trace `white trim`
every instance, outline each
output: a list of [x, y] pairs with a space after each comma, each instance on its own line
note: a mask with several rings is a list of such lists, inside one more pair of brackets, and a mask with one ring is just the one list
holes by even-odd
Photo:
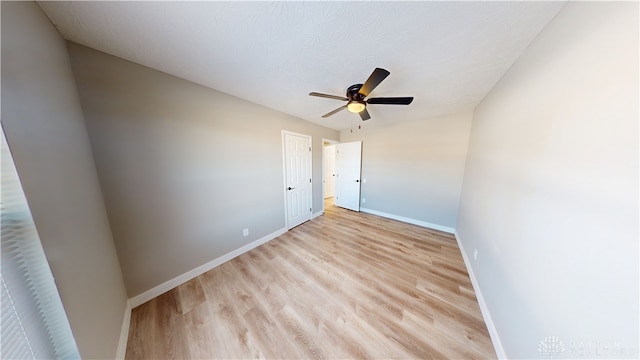
[[288, 221], [288, 217], [287, 194], [287, 189], [286, 191], [287, 186], [286, 181], [287, 183], [286, 162], [286, 139], [285, 134], [289, 132], [282, 129], [282, 158], [283, 184], [284, 214], [285, 228], [289, 230]]
[[324, 143], [326, 142], [332, 145], [338, 144], [339, 142], [339, 141], [326, 138], [322, 138], [323, 143], [321, 144], [324, 146], [325, 146]]
[[312, 215], [312, 219], [316, 219], [315, 218], [320, 216], [324, 214], [324, 211], [320, 211], [318, 212], [317, 212]]
[[134, 308], [172, 289], [210, 270], [271, 240], [287, 232], [287, 228], [282, 228], [242, 247], [232, 251], [211, 261], [163, 283], [151, 289], [129, 299], [131, 308]]
[[449, 227], [418, 220], [396, 215], [374, 210], [360, 207], [360, 211], [363, 212], [383, 217], [403, 222], [420, 226], [449, 233], [453, 235], [456, 229]]
[[126, 351], [127, 344], [131, 318], [131, 313], [132, 309], [130, 300], [127, 300], [125, 310], [121, 331], [116, 354], [116, 359], [125, 359]]
[[491, 339], [498, 359], [507, 359], [507, 357], [501, 342], [500, 337], [493, 321], [491, 315], [480, 288], [470, 262], [459, 235], [456, 230], [454, 234], [465, 263], [475, 294]]

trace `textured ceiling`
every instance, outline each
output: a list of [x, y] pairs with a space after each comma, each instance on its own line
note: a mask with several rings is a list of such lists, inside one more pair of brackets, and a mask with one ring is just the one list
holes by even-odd
[[392, 74], [370, 96], [415, 96], [410, 106], [368, 105], [372, 118], [365, 125], [374, 126], [401, 121], [411, 121], [473, 109], [515, 61], [541, 30], [563, 6], [564, 2], [115, 2], [104, 2], [38, 2], [41, 7], [66, 39], [206, 86], [311, 121], [339, 130], [357, 125], [360, 120], [356, 114], [343, 111], [326, 120], [320, 116], [342, 105], [340, 101], [307, 96], [310, 91], [344, 95], [347, 86], [365, 81], [375, 67], [387, 68]]

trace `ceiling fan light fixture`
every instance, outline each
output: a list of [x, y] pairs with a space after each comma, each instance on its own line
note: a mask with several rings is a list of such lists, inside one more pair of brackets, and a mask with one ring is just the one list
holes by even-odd
[[351, 101], [347, 104], [347, 108], [350, 112], [354, 113], [358, 113], [362, 112], [365, 108], [366, 107], [364, 103], [364, 102], [355, 101]]

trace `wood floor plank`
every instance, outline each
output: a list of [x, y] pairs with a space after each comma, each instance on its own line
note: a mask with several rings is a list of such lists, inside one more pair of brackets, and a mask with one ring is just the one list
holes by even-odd
[[[162, 340], [156, 338], [157, 333], [161, 331], [157, 325], [157, 317], [163, 312], [156, 309], [160, 298], [155, 298], [141, 306], [137, 307], [132, 310], [130, 328], [127, 345], [126, 356], [129, 359], [152, 359], [163, 357], [159, 352], [160, 346], [155, 346], [155, 344], [162, 344]], [[154, 346], [139, 346], [136, 344], [154, 344]], [[166, 349], [168, 354], [172, 351], [170, 349]]]
[[166, 358], [170, 359], [183, 358], [190, 358], [191, 356], [188, 348], [185, 343], [181, 329], [185, 320], [182, 315], [182, 311], [180, 295], [178, 288], [176, 288], [156, 298], [156, 313], [154, 326], [155, 330], [156, 342], [160, 345], [157, 347], [163, 351], [155, 355], [159, 358]]
[[180, 299], [179, 303], [182, 314], [187, 314], [194, 308], [199, 305], [205, 302], [206, 300], [202, 286], [199, 279], [195, 278], [182, 284], [177, 287]]
[[456, 240], [449, 234], [372, 215], [345, 210], [326, 202], [324, 215], [303, 224], [273, 240], [207, 272], [133, 310], [125, 359], [235, 358], [334, 359], [340, 358], [393, 359], [496, 358], [495, 354]]

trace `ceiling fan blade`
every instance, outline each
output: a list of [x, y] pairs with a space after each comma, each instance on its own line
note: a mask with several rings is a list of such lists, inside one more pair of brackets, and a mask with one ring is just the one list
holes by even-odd
[[362, 120], [365, 121], [370, 119], [371, 118], [366, 108], [359, 113], [359, 114]]
[[313, 96], [327, 98], [334, 99], [338, 100], [349, 101], [349, 99], [345, 97], [341, 96], [332, 95], [314, 92], [312, 92], [308, 94], [311, 96]]
[[344, 105], [322, 116], [322, 118], [326, 118], [335, 114], [347, 108], [347, 105]]
[[390, 72], [384, 69], [376, 68], [362, 86], [358, 92], [360, 94], [366, 97], [375, 88], [388, 76], [389, 76]]
[[366, 101], [369, 104], [379, 104], [400, 105], [409, 105], [413, 101], [413, 97], [379, 97], [377, 98], [371, 98]]

